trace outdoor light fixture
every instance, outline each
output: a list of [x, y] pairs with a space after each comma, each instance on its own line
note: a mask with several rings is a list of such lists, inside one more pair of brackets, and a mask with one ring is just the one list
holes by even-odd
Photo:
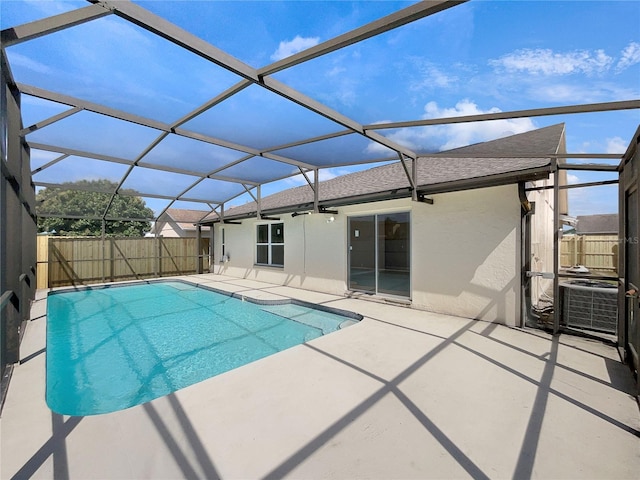
[[309, 215], [313, 212], [307, 211], [305, 212], [295, 212], [291, 214], [291, 217], [294, 218], [297, 216], [305, 215]]

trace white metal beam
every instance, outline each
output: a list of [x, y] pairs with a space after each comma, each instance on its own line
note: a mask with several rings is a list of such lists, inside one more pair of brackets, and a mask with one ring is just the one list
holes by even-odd
[[491, 113], [462, 116], [387, 123], [373, 124], [364, 126], [365, 131], [388, 129], [402, 128], [460, 123], [486, 121], [504, 119], [571, 114], [637, 109], [640, 108], [640, 99], [635, 100], [564, 106]]
[[224, 68], [244, 78], [249, 79], [257, 83], [258, 79], [257, 71], [253, 68], [196, 36], [128, 0], [106, 1], [88, 0], [93, 3], [101, 5], [112, 10], [114, 14], [135, 24], [179, 46]]
[[261, 77], [272, 74], [282, 70], [332, 52], [394, 29], [425, 17], [466, 2], [467, 0], [458, 1], [446, 0], [422, 1], [375, 21], [324, 42], [271, 64], [258, 70], [258, 75]]
[[0, 36], [2, 46], [6, 48], [30, 40], [49, 34], [103, 17], [112, 13], [110, 9], [102, 5], [91, 5], [71, 11], [18, 26], [2, 30]]
[[45, 127], [70, 116], [83, 110], [78, 107], [74, 107], [70, 109], [48, 118], [39, 122], [28, 127], [24, 128], [20, 131], [20, 135], [23, 136]]
[[366, 132], [363, 126], [357, 122], [345, 116], [325, 105], [309, 97], [273, 78], [266, 76], [263, 80], [263, 85], [268, 89], [288, 99], [353, 131], [367, 137], [374, 142], [387, 147], [397, 152], [401, 152], [408, 157], [415, 158], [416, 154], [409, 149], [398, 144], [375, 132]]
[[341, 114], [270, 77], [259, 77], [257, 70], [249, 66], [232, 56], [218, 49], [205, 41], [129, 1], [121, 1], [115, 2], [107, 1], [89, 0], [112, 9], [116, 15], [127, 20], [172, 42], [226, 69], [306, 108], [319, 114], [371, 139], [407, 156], [415, 159], [415, 153], [391, 141], [380, 135], [367, 135], [360, 124]]

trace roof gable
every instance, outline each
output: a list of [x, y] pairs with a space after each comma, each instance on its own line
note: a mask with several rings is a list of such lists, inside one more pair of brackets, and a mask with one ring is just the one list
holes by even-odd
[[173, 221], [180, 223], [188, 223], [193, 224], [197, 223], [209, 213], [206, 211], [198, 210], [180, 209], [170, 208], [166, 210], [165, 214], [169, 216]]

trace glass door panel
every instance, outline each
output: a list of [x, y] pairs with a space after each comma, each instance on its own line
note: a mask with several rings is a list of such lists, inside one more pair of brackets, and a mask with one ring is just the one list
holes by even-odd
[[410, 225], [408, 212], [387, 214], [377, 216], [378, 230], [378, 292], [386, 294], [406, 297], [410, 296]]
[[375, 293], [376, 289], [376, 264], [375, 245], [376, 241], [375, 230], [375, 216], [350, 217], [349, 222], [349, 289]]
[[627, 194], [626, 203], [626, 215], [627, 237], [625, 240], [626, 250], [625, 258], [626, 262], [625, 274], [628, 291], [635, 291], [635, 294], [630, 294], [627, 298], [627, 306], [626, 310], [627, 320], [627, 329], [628, 347], [632, 356], [632, 360], [637, 369], [640, 365], [640, 325], [639, 327], [640, 301], [637, 292], [640, 292], [640, 273], [638, 265], [638, 257], [640, 254], [640, 249], [638, 243], [638, 236], [640, 232], [638, 204], [638, 188]]

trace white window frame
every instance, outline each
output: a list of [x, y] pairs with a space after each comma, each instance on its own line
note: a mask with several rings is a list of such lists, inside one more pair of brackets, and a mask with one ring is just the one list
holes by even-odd
[[[260, 266], [284, 267], [284, 224], [283, 222], [273, 222], [271, 223], [260, 223], [256, 224], [255, 251], [255, 265]], [[283, 258], [282, 263], [274, 263], [273, 258], [273, 246], [282, 246], [283, 250]], [[268, 263], [258, 263], [258, 246], [266, 246], [267, 249]], [[274, 242], [272, 236], [272, 229], [279, 224], [283, 230], [282, 236], [283, 240], [282, 242]], [[265, 225], [267, 226], [267, 242], [258, 242], [258, 231], [260, 227]]]

